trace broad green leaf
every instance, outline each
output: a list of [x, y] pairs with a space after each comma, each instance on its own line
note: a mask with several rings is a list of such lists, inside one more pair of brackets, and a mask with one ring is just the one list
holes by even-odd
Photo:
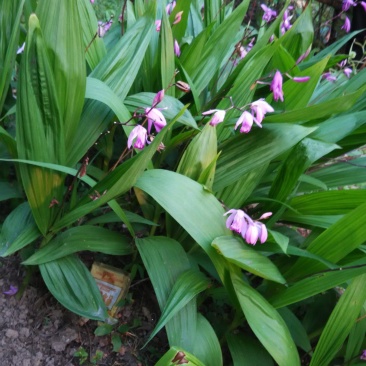
[[285, 307], [278, 310], [279, 313], [286, 323], [288, 327], [292, 337], [296, 345], [301, 348], [306, 352], [311, 352], [312, 348], [310, 343], [309, 338], [304, 327], [298, 318], [294, 314], [294, 313]]
[[11, 1], [1, 1], [0, 6], [0, 111], [2, 111], [11, 79], [16, 55], [16, 51], [19, 45], [18, 42], [19, 38], [20, 24], [23, 8], [24, 0], [15, 0]]
[[[135, 110], [140, 107], [145, 108], [151, 107], [155, 94], [151, 93], [144, 92], [133, 95], [127, 97], [124, 102], [126, 106], [131, 112]], [[159, 103], [157, 107], [162, 109], [161, 111], [167, 119], [173, 119], [185, 106], [178, 100], [174, 98], [169, 96], [165, 96], [162, 102]], [[196, 122], [187, 108], [182, 115], [177, 119], [178, 122], [193, 128], [198, 129]]]
[[[131, 87], [137, 74], [141, 64], [153, 30], [153, 19], [152, 14], [138, 20], [124, 35], [114, 47], [100, 62], [90, 75], [92, 77], [100, 80], [106, 83], [121, 100], [123, 102]], [[68, 165], [73, 166], [81, 159], [98, 138], [111, 121], [113, 115], [107, 106], [103, 106], [97, 101], [88, 100], [85, 104], [79, 125], [72, 144], [73, 148], [68, 157]]]
[[213, 328], [207, 319], [202, 315], [198, 313], [197, 322], [197, 327], [195, 336], [194, 341], [194, 350], [193, 354], [205, 363], [205, 365], [216, 366], [223, 366], [223, 359], [221, 351], [221, 346], [216, 334]]
[[[313, 240], [308, 247], [307, 250], [312, 253], [318, 255], [331, 262], [336, 263], [359, 246], [365, 242], [366, 230], [365, 220], [364, 218], [366, 214], [366, 203], [362, 203], [361, 205], [347, 214]], [[300, 258], [291, 269], [287, 275], [290, 277], [300, 277], [324, 269], [324, 266], [319, 263], [320, 262], [314, 263], [311, 259]]]
[[103, 325], [99, 325], [94, 331], [94, 335], [98, 336], [102, 336], [107, 335], [111, 333], [114, 327], [112, 326], [114, 325], [106, 324], [101, 324]]
[[359, 268], [346, 268], [324, 271], [301, 280], [295, 283], [287, 288], [283, 288], [270, 298], [269, 300], [272, 305], [277, 308], [283, 307], [300, 301], [330, 289], [343, 283], [355, 277], [366, 273], [366, 265]]
[[239, 333], [235, 334], [230, 333], [226, 337], [230, 351], [233, 361], [233, 365], [236, 366], [250, 365], [251, 366], [274, 366], [273, 360], [271, 357], [258, 340], [254, 339], [253, 337], [245, 335]]
[[0, 235], [0, 256], [4, 257], [13, 253], [29, 244], [39, 237], [40, 237], [40, 233], [35, 223], [28, 203], [26, 202], [18, 206], [7, 216], [2, 225]]
[[289, 331], [283, 319], [273, 307], [254, 289], [249, 285], [237, 274], [231, 273], [232, 282], [240, 303], [242, 310], [249, 325], [256, 336], [275, 360], [279, 366], [293, 365], [292, 366], [300, 365], [300, 361], [298, 353]]
[[136, 186], [150, 195], [182, 226], [203, 249], [208, 254], [215, 266], [222, 280], [224, 277], [225, 271], [227, 266], [224, 259], [215, 250], [211, 245], [212, 241], [217, 237], [225, 235], [229, 235], [230, 231], [226, 227], [223, 215], [224, 211], [222, 207], [212, 194], [206, 191], [204, 187], [196, 182], [182, 175], [172, 172], [164, 170], [154, 169], [145, 172], [136, 183]]
[[[174, 240], [166, 237], [149, 237], [143, 239], [135, 238], [136, 245], [146, 268], [153, 286], [161, 311], [170, 303], [168, 301], [175, 300], [169, 298], [175, 283], [182, 274], [190, 269], [190, 264], [182, 246]], [[170, 345], [175, 345], [183, 347], [189, 351], [193, 351], [194, 343], [193, 335], [195, 334], [197, 323], [196, 319], [197, 313], [196, 304], [196, 300], [192, 298], [166, 325], [167, 333]], [[175, 291], [179, 290], [175, 287]]]
[[[62, 120], [62, 114], [59, 105], [56, 82], [49, 59], [49, 53], [43, 39], [42, 33], [36, 15], [32, 14], [29, 20], [29, 31], [27, 36], [25, 50], [22, 58], [18, 88], [17, 109], [17, 121], [16, 128], [18, 157], [22, 159], [39, 161], [64, 165], [66, 158], [64, 131]], [[45, 234], [57, 213], [57, 208], [49, 208], [50, 201], [55, 198], [61, 203], [63, 190], [63, 175], [49, 170], [27, 165], [20, 165], [20, 171], [24, 188], [37, 225], [42, 233]]]
[[340, 298], [333, 311], [320, 337], [311, 360], [310, 366], [328, 366], [336, 355], [352, 328], [357, 318], [366, 299], [366, 293], [364, 290], [366, 283], [366, 273], [354, 279]]
[[66, 230], [53, 239], [22, 263], [26, 265], [36, 265], [52, 261], [56, 259], [61, 258], [80, 251], [92, 251], [99, 252], [111, 255], [126, 255], [132, 253], [132, 247], [126, 237], [117, 233], [100, 227], [96, 227], [89, 225], [82, 225]]
[[96, 100], [101, 102], [108, 106], [115, 114], [120, 122], [124, 122], [128, 121], [132, 117], [128, 110], [125, 106], [121, 101], [121, 100], [113, 91], [107, 84], [100, 80], [91, 77], [87, 77], [86, 92], [85, 98]]
[[180, 362], [182, 364], [189, 366], [208, 366], [203, 363], [194, 356], [183, 349], [175, 346], [169, 349], [159, 360], [155, 365], [156, 366], [172, 366], [177, 365], [177, 362]]
[[16, 142], [14, 138], [2, 127], [0, 125], [0, 140], [5, 146], [9, 152], [10, 155], [14, 158], [18, 157], [17, 156]]
[[54, 0], [40, 1], [36, 11], [44, 36], [44, 40], [49, 56], [50, 65], [53, 72], [59, 106], [65, 135], [66, 149], [73, 150], [71, 143], [78, 125], [84, 102], [86, 82], [85, 52], [83, 48], [81, 20], [77, 2], [73, 0], [66, 0], [62, 1]]
[[218, 160], [214, 184], [214, 190], [220, 190], [238, 180], [245, 174], [270, 161], [289, 149], [314, 130], [296, 125], [271, 124], [263, 126], [263, 129], [254, 129], [249, 135], [241, 134], [219, 146], [223, 151]]
[[84, 317], [96, 320], [104, 321], [108, 318], [107, 309], [105, 304], [94, 279], [81, 260], [74, 255], [71, 255], [66, 257], [42, 264], [39, 267], [43, 278], [47, 287], [52, 294], [63, 306], [77, 314]]
[[[109, 213], [104, 213], [101, 215], [88, 220], [88, 225], [102, 224], [120, 222], [121, 220], [116, 214], [115, 212], [107, 212]], [[127, 218], [130, 223], [137, 223], [147, 225], [154, 226], [158, 225], [155, 222], [148, 220], [141, 216], [132, 212], [126, 211], [125, 210], [125, 214]]]
[[217, 151], [217, 144], [216, 129], [208, 124], [207, 123], [200, 133], [193, 138], [188, 147], [185, 151], [179, 163], [177, 170], [178, 173], [188, 176], [192, 179], [197, 181], [202, 172], [207, 168], [216, 157]]
[[189, 270], [184, 272], [178, 276], [172, 288], [163, 310], [160, 318], [145, 344], [145, 345], [165, 326], [167, 322], [175, 316], [178, 312], [201, 292], [208, 288], [210, 282], [204, 274], [196, 270]]
[[178, 1], [170, 16], [170, 20], [172, 24], [173, 23], [175, 19], [176, 14], [181, 11], [183, 11], [180, 22], [174, 25], [172, 30], [173, 32], [174, 39], [175, 39], [181, 44], [182, 39], [184, 36], [186, 31], [189, 15], [190, 17], [190, 12], [191, 0], [186, 0], [182, 1]]
[[270, 259], [259, 253], [250, 247], [237, 237], [229, 236], [223, 236], [214, 239], [212, 246], [230, 262], [247, 271], [263, 278], [284, 284], [286, 281], [281, 274], [277, 267], [272, 263]]

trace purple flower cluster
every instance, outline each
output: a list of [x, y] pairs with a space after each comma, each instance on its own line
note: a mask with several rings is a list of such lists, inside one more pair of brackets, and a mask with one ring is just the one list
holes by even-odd
[[[226, 221], [226, 227], [231, 230], [239, 233], [248, 244], [255, 245], [258, 240], [263, 244], [267, 240], [268, 236], [268, 232], [266, 226], [262, 223], [253, 219], [243, 211], [239, 209], [240, 210], [231, 209], [223, 215], [226, 216], [230, 214]], [[267, 218], [273, 214], [269, 212], [262, 215], [259, 220]]]
[[145, 108], [144, 115], [147, 119], [148, 127], [147, 129], [140, 125], [135, 126], [128, 137], [127, 146], [130, 150], [131, 147], [142, 150], [148, 142], [148, 135], [150, 135], [153, 126], [155, 130], [158, 134], [167, 123], [164, 116], [159, 109], [154, 107], [158, 104], [163, 100], [165, 92], [164, 90], [160, 90], [155, 96], [153, 102], [152, 107]]

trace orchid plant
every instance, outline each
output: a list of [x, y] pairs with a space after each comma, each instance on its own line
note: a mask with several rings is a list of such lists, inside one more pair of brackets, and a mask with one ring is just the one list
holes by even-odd
[[257, 31], [245, 22], [249, 0], [237, 5], [219, 0], [122, 1], [123, 14], [98, 21], [91, 0], [39, 0], [37, 5], [29, 0], [0, 2], [0, 27], [1, 99], [0, 154], [1, 162], [0, 199], [12, 207], [0, 230], [0, 256], [8, 256], [19, 252], [27, 269], [38, 267], [48, 289], [63, 306], [84, 317], [109, 322], [107, 310], [93, 278], [78, 252], [91, 251], [125, 258], [126, 270], [140, 259], [154, 288], [162, 314], [147, 342], [164, 328], [171, 348], [157, 362], [157, 366], [185, 364], [215, 366], [228, 365], [355, 365], [365, 358], [366, 194], [360, 187], [366, 182], [364, 154], [366, 111], [366, 70], [350, 69], [348, 55], [336, 54], [353, 34], [349, 34], [321, 52], [312, 51], [313, 31], [310, 4], [295, 21], [289, 0], [283, 9], [273, 10], [272, 4], [262, 4], [263, 22]]

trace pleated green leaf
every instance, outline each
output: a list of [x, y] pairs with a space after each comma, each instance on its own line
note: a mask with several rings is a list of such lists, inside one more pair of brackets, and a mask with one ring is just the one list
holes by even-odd
[[[140, 107], [146, 108], [151, 107], [155, 94], [153, 93], [144, 92], [128, 96], [125, 100], [125, 104], [127, 108], [131, 111], [133, 111]], [[162, 109], [161, 111], [167, 119], [172, 119], [183, 109], [184, 105], [178, 100], [174, 98], [169, 96], [165, 96], [162, 102], [159, 103], [157, 107]], [[198, 129], [196, 122], [189, 111], [190, 110], [185, 110], [183, 114], [176, 121], [185, 125], [193, 128]]]
[[362, 344], [365, 338], [366, 334], [366, 322], [365, 317], [366, 313], [364, 309], [361, 309], [360, 315], [356, 322], [353, 326], [350, 332], [347, 344], [345, 359], [346, 362], [356, 358], [360, 355], [362, 348]]
[[132, 247], [129, 242], [128, 238], [118, 233], [99, 227], [88, 225], [74, 227], [63, 232], [40, 249], [23, 263], [26, 265], [36, 265], [52, 261], [56, 259], [61, 258], [80, 251], [88, 251], [99, 252], [111, 255], [126, 255], [132, 253]]
[[77, 1], [71, 0], [58, 1], [58, 0], [40, 1], [36, 11], [44, 36], [44, 41], [48, 51], [51, 68], [53, 72], [56, 89], [65, 136], [66, 146], [66, 150], [73, 149], [73, 145], [69, 145], [74, 137], [75, 132], [79, 123], [81, 112], [83, 107], [86, 83], [85, 51], [83, 47], [81, 21], [79, 10], [77, 5]]
[[[136, 238], [136, 245], [149, 275], [161, 310], [163, 310], [174, 298], [170, 299], [170, 295], [173, 289], [178, 290], [174, 285], [180, 276], [185, 272], [191, 268], [188, 258], [181, 245], [174, 240], [166, 237], [149, 237], [142, 239]], [[191, 298], [189, 302], [184, 305], [176, 315], [165, 324], [170, 345], [177, 345], [193, 353], [194, 341], [194, 335], [196, 331], [197, 324], [196, 315], [197, 317], [196, 300]], [[206, 283], [201, 276], [200, 280]]]
[[[140, 67], [150, 40], [152, 33], [154, 20], [152, 14], [139, 19], [124, 35], [113, 48], [99, 63], [90, 76], [105, 82], [120, 99], [123, 102], [133, 83]], [[97, 101], [92, 100], [88, 100], [85, 104], [79, 125], [72, 144], [73, 148], [68, 157], [68, 165], [74, 166], [84, 155], [111, 121], [113, 114], [108, 107]]]
[[289, 287], [287, 288], [283, 288], [270, 298], [270, 303], [277, 308], [283, 307], [300, 301], [330, 289], [343, 283], [355, 277], [366, 273], [366, 265], [359, 268], [347, 268], [336, 270], [329, 270], [298, 281]]
[[15, 140], [4, 128], [0, 126], [0, 140], [5, 146], [9, 153], [13, 158], [17, 157], [16, 141]]
[[366, 292], [364, 291], [366, 283], [366, 273], [354, 279], [340, 298], [333, 311], [320, 337], [311, 360], [310, 366], [328, 366], [336, 355], [352, 328], [362, 308], [366, 299]]
[[273, 360], [265, 349], [260, 342], [252, 337], [244, 335], [239, 333], [235, 334], [230, 333], [226, 337], [231, 355], [233, 360], [233, 366], [242, 366], [246, 365], [255, 366], [273, 366], [274, 364]]
[[[320, 256], [331, 262], [336, 263], [362, 244], [364, 243], [366, 234], [365, 215], [366, 217], [366, 203], [362, 203], [361, 205], [347, 214], [313, 240], [310, 244], [307, 249], [310, 252]], [[300, 277], [324, 269], [324, 266], [318, 262], [315, 262], [309, 259], [300, 258], [288, 273], [288, 276]]]
[[39, 267], [44, 281], [47, 287], [52, 294], [63, 306], [77, 314], [84, 317], [96, 320], [104, 321], [108, 318], [107, 309], [105, 304], [94, 279], [88, 270], [78, 257], [71, 255], [66, 257], [42, 264]]
[[214, 184], [214, 190], [220, 190], [238, 180], [245, 174], [264, 164], [268, 163], [279, 155], [286, 151], [314, 130], [311, 128], [306, 128], [296, 125], [278, 125], [273, 124], [266, 125], [261, 129], [255, 129], [248, 135], [242, 133], [219, 147], [223, 151], [218, 160]]
[[[29, 22], [29, 29], [24, 53], [22, 58], [17, 103], [17, 148], [19, 158], [64, 165], [65, 159], [65, 148], [64, 129], [62, 115], [59, 105], [56, 83], [49, 57], [49, 53], [43, 38], [37, 17], [32, 13]], [[55, 208], [49, 208], [50, 201], [55, 198], [62, 202], [63, 184], [63, 178], [61, 174], [34, 166], [20, 165], [20, 171], [24, 188], [37, 225], [42, 233], [46, 233], [56, 213]]]
[[0, 6], [0, 111], [2, 111], [9, 87], [13, 70], [17, 49], [19, 45], [18, 43], [20, 27], [20, 23], [24, 2], [24, 0], [15, 0], [11, 1], [1, 1]]
[[2, 224], [0, 235], [0, 256], [4, 257], [13, 253], [27, 245], [39, 237], [40, 233], [33, 219], [31, 210], [28, 203], [26, 202], [16, 207], [7, 217]]
[[146, 342], [145, 345], [157, 334], [159, 330], [163, 328], [170, 319], [171, 319], [186, 305], [201, 292], [208, 288], [210, 281], [204, 274], [196, 270], [189, 270], [182, 273], [176, 280], [172, 288], [160, 318], [153, 331]]
[[217, 249], [219, 253], [223, 255], [228, 261], [249, 272], [266, 279], [284, 284], [286, 281], [281, 274], [276, 266], [272, 263], [270, 259], [259, 253], [250, 247], [237, 237], [229, 236], [223, 236], [214, 239], [212, 243], [213, 247]]
[[249, 325], [256, 336], [275, 360], [279, 366], [300, 366], [300, 359], [296, 347], [289, 331], [284, 321], [277, 311], [254, 289], [244, 281], [237, 274], [231, 273], [232, 282], [240, 303], [242, 310]]

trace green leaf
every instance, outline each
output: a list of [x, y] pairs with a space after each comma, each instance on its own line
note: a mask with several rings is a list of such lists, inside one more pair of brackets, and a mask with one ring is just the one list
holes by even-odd
[[136, 183], [136, 186], [150, 195], [182, 226], [203, 249], [208, 254], [215, 266], [222, 280], [224, 278], [227, 265], [224, 259], [215, 250], [211, 245], [212, 241], [217, 237], [225, 235], [230, 235], [230, 231], [225, 227], [225, 221], [223, 217], [224, 211], [221, 205], [212, 194], [205, 190], [203, 186], [192, 180], [182, 175], [172, 172], [164, 170], [154, 169], [145, 172]]
[[346, 362], [351, 360], [355, 358], [360, 355], [362, 348], [363, 340], [365, 339], [366, 331], [365, 310], [361, 309], [360, 315], [356, 322], [351, 329], [347, 344], [345, 359]]
[[343, 283], [355, 277], [366, 273], [366, 266], [362, 266], [359, 268], [345, 268], [334, 270], [329, 270], [298, 281], [288, 288], [283, 288], [270, 298], [269, 300], [272, 305], [277, 308], [283, 307], [300, 301], [330, 289]]
[[[64, 131], [55, 80], [47, 51], [37, 17], [32, 13], [29, 22], [29, 29], [24, 53], [22, 58], [20, 74], [20, 81], [18, 87], [17, 110], [17, 119], [16, 130], [18, 155], [20, 159], [40, 161], [64, 165], [66, 158]], [[49, 208], [50, 200], [55, 199], [62, 202], [63, 184], [64, 175], [40, 168], [26, 165], [20, 165], [20, 171], [24, 188], [37, 225], [44, 235], [55, 218], [57, 212], [55, 208]]]
[[126, 255], [132, 253], [132, 248], [127, 237], [103, 228], [89, 225], [85, 225], [75, 227], [63, 232], [44, 246], [24, 262], [25, 265], [37, 265], [43, 263], [49, 262], [56, 259], [61, 258], [80, 251], [91, 251], [99, 252], [111, 255]]
[[19, 45], [18, 42], [19, 38], [20, 22], [23, 10], [24, 0], [16, 0], [12, 1], [2, 1], [0, 4], [0, 111], [2, 111], [11, 79], [16, 56], [16, 50]]
[[49, 56], [50, 65], [53, 73], [55, 86], [57, 85], [56, 91], [65, 135], [66, 149], [69, 151], [74, 148], [71, 143], [78, 125], [84, 102], [86, 82], [85, 52], [83, 47], [81, 21], [80, 15], [77, 3], [73, 0], [65, 0], [63, 1], [53, 0], [39, 2], [36, 12], [44, 35], [44, 40]]
[[362, 308], [366, 299], [366, 293], [364, 290], [366, 283], [366, 273], [354, 279], [340, 298], [333, 311], [324, 329], [318, 342], [313, 356], [311, 360], [310, 366], [328, 366], [336, 355], [352, 328]]
[[111, 337], [111, 342], [113, 346], [113, 352], [119, 352], [122, 346], [122, 342], [121, 337], [117, 334], [113, 334]]
[[1, 228], [0, 239], [0, 256], [7, 256], [21, 249], [35, 240], [40, 237], [40, 233], [35, 223], [28, 203], [25, 202], [14, 209], [6, 218]]
[[[180, 244], [174, 240], [166, 237], [149, 237], [142, 239], [136, 238], [136, 245], [146, 268], [153, 286], [161, 311], [170, 303], [168, 301], [175, 300], [169, 298], [175, 283], [182, 274], [191, 268], [186, 254]], [[192, 352], [194, 345], [193, 335], [195, 334], [197, 325], [196, 316], [197, 318], [196, 300], [191, 298], [192, 300], [187, 303], [175, 316], [166, 323], [166, 327], [169, 343], [171, 345], [176, 345]]]
[[201, 292], [208, 288], [210, 282], [204, 274], [196, 270], [189, 270], [179, 275], [174, 284], [164, 307], [160, 318], [145, 344], [145, 345], [165, 326], [167, 322], [175, 316], [178, 312]]
[[[129, 96], [125, 100], [125, 104], [131, 112], [136, 110], [137, 108], [142, 107], [144, 108], [151, 107], [155, 94], [151, 93], [144, 92]], [[165, 96], [162, 102], [159, 103], [158, 108], [162, 108], [162, 112], [164, 116], [168, 119], [172, 119], [181, 112], [184, 106], [180, 101], [174, 98], [169, 96]], [[198, 129], [195, 119], [192, 116], [188, 109], [186, 109], [183, 114], [178, 117], [177, 122], [181, 123], [189, 127], [193, 128]]]
[[208, 320], [202, 315], [198, 313], [197, 322], [197, 327], [195, 336], [194, 341], [194, 355], [196, 356], [206, 364], [204, 365], [217, 366], [222, 366], [223, 362], [220, 343], [214, 330]]
[[289, 149], [314, 130], [296, 125], [278, 125], [272, 124], [270, 125], [265, 125], [263, 129], [256, 129], [248, 135], [240, 134], [220, 146], [223, 151], [218, 160], [214, 184], [214, 190], [220, 190], [242, 178], [243, 175], [267, 163]]
[[42, 275], [47, 287], [52, 294], [64, 307], [77, 314], [84, 317], [96, 320], [104, 321], [108, 318], [107, 309], [94, 279], [80, 259], [73, 255], [71, 255], [54, 261], [48, 262], [39, 266]]
[[300, 361], [298, 353], [289, 331], [283, 319], [273, 307], [254, 289], [249, 285], [237, 274], [231, 273], [232, 282], [240, 303], [243, 312], [252, 330], [263, 345], [275, 360], [279, 366], [293, 365], [292, 366], [300, 365]]
[[228, 261], [249, 272], [266, 279], [284, 284], [286, 281], [281, 274], [276, 266], [265, 256], [251, 248], [241, 240], [239, 238], [231, 236], [220, 236], [222, 237], [215, 238], [212, 244], [214, 248], [228, 260]]
[[253, 337], [238, 333], [239, 334], [235, 334], [229, 333], [226, 337], [230, 351], [233, 361], [233, 365], [236, 366], [250, 365], [251, 366], [274, 366], [273, 360], [271, 357], [258, 340], [254, 339]]

